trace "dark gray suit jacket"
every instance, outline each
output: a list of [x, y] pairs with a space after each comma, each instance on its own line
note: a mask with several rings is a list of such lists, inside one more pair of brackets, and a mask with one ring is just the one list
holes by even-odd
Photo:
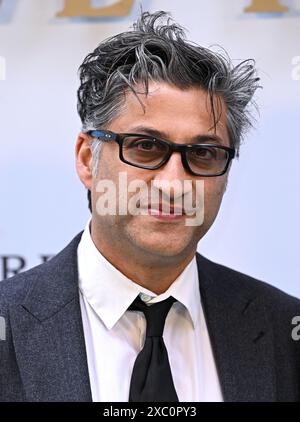
[[[0, 315], [6, 319], [6, 340], [0, 340], [0, 401], [91, 401], [91, 395], [83, 330], [79, 301], [77, 265], [77, 247], [81, 237], [80, 232], [66, 248], [48, 262], [0, 283]], [[201, 296], [222, 390], [225, 401], [300, 401], [300, 341], [293, 340], [291, 334], [293, 327], [291, 323], [293, 317], [300, 314], [300, 301], [264, 283], [228, 268], [214, 263], [197, 253], [197, 259]]]

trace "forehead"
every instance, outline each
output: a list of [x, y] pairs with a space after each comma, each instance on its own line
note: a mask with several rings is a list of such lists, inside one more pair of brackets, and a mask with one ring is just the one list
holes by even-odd
[[214, 109], [217, 123], [215, 128], [214, 123], [212, 108], [209, 94], [201, 88], [193, 87], [186, 89], [182, 89], [165, 83], [153, 82], [149, 84], [149, 91], [147, 95], [143, 93], [143, 87], [136, 85], [137, 96], [131, 91], [125, 91], [124, 105], [119, 115], [114, 121], [111, 129], [120, 132], [129, 132], [135, 127], [141, 126], [146, 127], [152, 127], [168, 135], [170, 139], [183, 138], [191, 137], [203, 134], [215, 133], [224, 139], [224, 143], [228, 143], [227, 124], [227, 113], [225, 104], [222, 98], [214, 96]]

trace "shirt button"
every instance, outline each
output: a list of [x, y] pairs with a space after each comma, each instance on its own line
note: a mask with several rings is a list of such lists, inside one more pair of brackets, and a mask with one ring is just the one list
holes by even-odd
[[149, 295], [142, 293], [140, 295], [141, 300], [147, 303], [148, 302], [153, 298]]

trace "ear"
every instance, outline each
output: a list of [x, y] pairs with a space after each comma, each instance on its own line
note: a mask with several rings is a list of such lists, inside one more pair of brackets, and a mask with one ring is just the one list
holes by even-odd
[[75, 151], [76, 155], [76, 167], [77, 173], [81, 181], [87, 189], [91, 190], [93, 177], [92, 172], [92, 155], [90, 147], [91, 143], [91, 138], [87, 135], [81, 132], [80, 133], [77, 139]]

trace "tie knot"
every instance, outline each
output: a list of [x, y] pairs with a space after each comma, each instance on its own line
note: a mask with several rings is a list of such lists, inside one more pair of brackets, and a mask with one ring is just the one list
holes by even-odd
[[176, 300], [172, 296], [160, 302], [154, 303], [150, 305], [146, 305], [138, 296], [133, 302], [127, 310], [137, 310], [143, 312], [145, 316], [147, 324], [146, 331], [146, 337], [162, 337], [166, 318], [169, 311], [172, 305]]

